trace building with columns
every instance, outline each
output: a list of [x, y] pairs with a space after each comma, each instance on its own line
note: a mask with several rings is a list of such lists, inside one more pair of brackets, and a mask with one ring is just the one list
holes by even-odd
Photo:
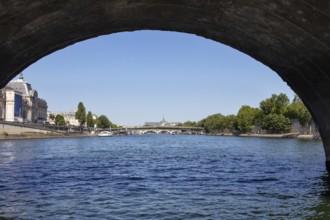
[[25, 82], [24, 78], [22, 72], [18, 79], [10, 81], [4, 89], [0, 90], [0, 116], [1, 120], [12, 122], [17, 121], [35, 122], [33, 123], [41, 122], [45, 122], [47, 119], [47, 111], [48, 107], [46, 101], [38, 97], [38, 92], [32, 88], [31, 84]]
[[22, 114], [22, 93], [14, 90], [13, 88], [6, 86], [5, 88], [1, 90], [0, 95], [0, 115], [2, 120], [7, 121], [18, 121], [20, 117], [22, 117], [21, 112]]

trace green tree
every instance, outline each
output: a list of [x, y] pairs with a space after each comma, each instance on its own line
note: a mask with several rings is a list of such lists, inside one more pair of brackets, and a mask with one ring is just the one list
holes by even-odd
[[88, 111], [86, 118], [87, 126], [88, 128], [93, 127], [94, 127], [95, 122], [94, 121], [93, 116], [91, 111]]
[[279, 95], [273, 94], [271, 97], [260, 102], [260, 108], [265, 116], [269, 114], [281, 114], [283, 113], [285, 108], [289, 103], [289, 99], [286, 94], [280, 93]]
[[99, 116], [96, 123], [97, 123], [97, 127], [100, 128], [104, 129], [109, 128], [115, 128], [118, 126], [114, 124], [104, 115], [100, 115], [102, 116]]
[[243, 105], [240, 109], [237, 115], [237, 127], [241, 132], [245, 133], [249, 132], [253, 128], [255, 123], [256, 123], [259, 113], [260, 115], [260, 110], [257, 108], [253, 108], [249, 106], [245, 105]]
[[301, 126], [305, 126], [306, 124], [312, 120], [312, 119], [311, 115], [306, 107], [303, 103], [299, 98], [300, 97], [296, 96], [295, 97], [292, 103], [285, 108], [284, 115], [285, 116], [291, 119], [298, 119], [298, 120], [301, 125]]
[[64, 117], [62, 115], [58, 114], [55, 116], [55, 124], [60, 126], [64, 126], [66, 124], [65, 121]]
[[225, 116], [224, 116], [221, 114], [215, 114], [208, 116], [203, 123], [203, 126], [207, 132], [219, 132], [223, 131], [224, 128], [225, 130], [225, 125], [226, 121]]
[[202, 119], [201, 121], [197, 122], [197, 127], [201, 127], [205, 128], [204, 124], [205, 124], [206, 119]]
[[227, 115], [225, 118], [225, 128], [229, 129], [232, 132], [236, 130], [237, 128], [237, 119], [236, 115]]
[[264, 129], [269, 131], [272, 133], [281, 133], [290, 130], [291, 124], [290, 119], [281, 114], [272, 113], [267, 115], [262, 119], [261, 124], [262, 129]]
[[79, 101], [78, 108], [75, 114], [75, 118], [77, 119], [80, 124], [81, 128], [82, 126], [86, 121], [86, 110], [84, 105], [81, 101], [80, 103]]
[[190, 121], [186, 121], [186, 122], [179, 124], [179, 126], [186, 127], [197, 127], [197, 122]]
[[299, 96], [295, 94], [294, 97], [294, 98], [292, 102], [292, 103], [301, 102], [302, 102], [302, 101]]

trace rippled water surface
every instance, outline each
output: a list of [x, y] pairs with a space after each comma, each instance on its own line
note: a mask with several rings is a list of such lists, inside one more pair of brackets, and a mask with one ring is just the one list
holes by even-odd
[[18, 219], [320, 219], [330, 217], [330, 203], [328, 177], [325, 169], [322, 142], [302, 141], [291, 139], [273, 139], [167, 135], [147, 135], [143, 136], [133, 136], [102, 138], [61, 139], [16, 141], [0, 141], [0, 216]]

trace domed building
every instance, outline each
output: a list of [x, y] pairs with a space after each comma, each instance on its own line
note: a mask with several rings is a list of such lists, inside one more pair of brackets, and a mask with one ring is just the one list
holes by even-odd
[[160, 122], [145, 122], [144, 126], [147, 127], [170, 127], [175, 126], [179, 123], [171, 122], [166, 121], [164, 117], [163, 118]]
[[25, 82], [22, 72], [18, 79], [10, 81], [5, 88], [1, 90], [0, 95], [0, 116], [2, 120], [9, 121], [24, 121], [37, 123], [38, 122], [45, 122], [47, 119], [47, 112], [48, 106], [46, 101], [38, 97], [38, 92], [32, 88], [31, 84]]

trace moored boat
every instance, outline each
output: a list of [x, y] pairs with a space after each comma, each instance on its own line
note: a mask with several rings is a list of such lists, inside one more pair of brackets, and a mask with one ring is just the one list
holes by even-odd
[[98, 136], [101, 137], [106, 137], [113, 136], [113, 133], [110, 131], [103, 131], [99, 133]]

